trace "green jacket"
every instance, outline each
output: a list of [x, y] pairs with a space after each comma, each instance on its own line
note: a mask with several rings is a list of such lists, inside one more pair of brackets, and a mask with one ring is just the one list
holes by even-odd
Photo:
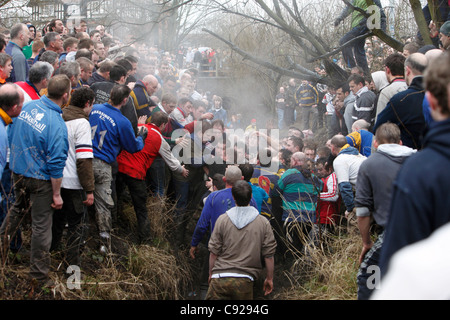
[[[346, 6], [340, 14], [339, 19], [344, 20], [348, 15], [352, 14], [351, 29], [359, 26], [365, 24], [367, 20], [363, 14], [349, 6]], [[386, 24], [386, 17], [380, 1], [381, 0], [374, 0], [373, 3], [378, 6], [381, 10], [380, 9], [381, 19], [381, 26], [384, 31]], [[352, 0], [351, 3], [354, 7], [357, 7], [367, 11], [368, 7], [369, 7], [366, 0]]]

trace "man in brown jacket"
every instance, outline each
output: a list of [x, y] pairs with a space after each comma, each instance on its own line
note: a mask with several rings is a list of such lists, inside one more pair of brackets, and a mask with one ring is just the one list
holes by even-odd
[[232, 195], [237, 205], [218, 218], [209, 243], [210, 259], [210, 284], [206, 299], [211, 300], [231, 299], [236, 300], [246, 300], [253, 299], [253, 282], [260, 277], [263, 269], [261, 258], [263, 256], [267, 272], [263, 288], [265, 295], [271, 294], [273, 287], [274, 259], [276, 243], [271, 226], [267, 219], [259, 214], [258, 210], [249, 205], [252, 195], [251, 186], [246, 182], [242, 180], [236, 182], [232, 188]]

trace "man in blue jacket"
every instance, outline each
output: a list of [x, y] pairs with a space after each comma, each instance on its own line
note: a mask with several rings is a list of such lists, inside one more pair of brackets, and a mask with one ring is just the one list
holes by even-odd
[[26, 213], [30, 210], [31, 214], [33, 232], [31, 238], [30, 277], [36, 280], [40, 285], [49, 286], [50, 255], [49, 251], [52, 238], [52, 218], [54, 210], [61, 209], [63, 202], [60, 192], [61, 184], [69, 146], [68, 144], [67, 129], [62, 116], [61, 106], [67, 103], [70, 97], [71, 86], [70, 79], [65, 75], [56, 75], [50, 81], [48, 87], [48, 94], [40, 99], [32, 101], [26, 104], [19, 115], [10, 126], [9, 130], [10, 150], [10, 166], [13, 173], [14, 189], [16, 200], [0, 229], [1, 240], [4, 245], [8, 237], [14, 234]]
[[94, 203], [95, 207], [97, 224], [99, 230], [101, 242], [100, 249], [102, 253], [107, 253], [110, 249], [110, 235], [112, 227], [112, 223], [111, 210], [114, 205], [112, 194], [112, 184], [113, 180], [111, 164], [116, 161], [118, 155], [122, 149], [130, 153], [134, 153], [142, 150], [147, 132], [144, 128], [138, 132], [139, 136], [136, 137], [130, 121], [121, 113], [120, 109], [127, 103], [131, 89], [125, 85], [115, 85], [110, 92], [110, 103], [98, 104], [94, 105], [91, 113], [89, 119], [92, 131], [92, 143], [94, 154], [93, 166], [94, 170], [95, 185], [94, 198], [96, 199]]
[[426, 97], [430, 104], [432, 117], [435, 121], [425, 137], [422, 150], [408, 159], [401, 168], [393, 185], [393, 192], [390, 210], [390, 217], [386, 227], [385, 236], [380, 261], [380, 266], [382, 277], [388, 270], [389, 263], [395, 253], [404, 247], [417, 242], [428, 237], [437, 229], [450, 221], [450, 198], [446, 187], [450, 178], [449, 171], [444, 169], [450, 165], [450, 101], [448, 93], [448, 85], [450, 81], [450, 54], [446, 53], [432, 61], [425, 74]]

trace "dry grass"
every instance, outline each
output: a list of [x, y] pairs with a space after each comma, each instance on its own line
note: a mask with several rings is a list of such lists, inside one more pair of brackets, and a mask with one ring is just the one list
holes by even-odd
[[[82, 255], [82, 267], [81, 289], [69, 289], [68, 283], [73, 283], [73, 274], [66, 274], [65, 265], [62, 261], [63, 252], [52, 252], [52, 271], [49, 275], [55, 284], [53, 289], [44, 289], [33, 286], [28, 277], [29, 265], [29, 257], [20, 254], [14, 255], [10, 253], [0, 267], [0, 275], [2, 286], [0, 290], [0, 300], [20, 300], [24, 299], [43, 300], [53, 299], [60, 300], [174, 300], [183, 299], [183, 292], [193, 277], [187, 256], [175, 255], [170, 245], [169, 234], [173, 228], [171, 214], [172, 207], [156, 199], [148, 199], [149, 215], [154, 239], [152, 245], [138, 245], [133, 241], [136, 228], [136, 218], [132, 207], [126, 206], [122, 216], [120, 230], [113, 237], [113, 253], [103, 256], [98, 253], [95, 224], [91, 218], [90, 234], [84, 251]], [[29, 250], [31, 230], [30, 225], [23, 227], [23, 249]]]
[[[122, 230], [113, 237], [113, 254], [105, 257], [98, 254], [95, 226], [90, 226], [90, 236], [82, 256], [82, 272], [81, 289], [68, 289], [68, 276], [61, 262], [61, 252], [52, 253], [52, 268], [51, 277], [57, 286], [51, 290], [31, 289], [31, 284], [28, 279], [29, 263], [28, 257], [19, 255], [14, 257], [10, 254], [8, 258], [0, 267], [0, 300], [24, 300], [28, 299], [39, 300], [178, 300], [189, 299], [185, 293], [193, 288], [198, 277], [199, 266], [189, 258], [187, 250], [175, 250], [170, 238], [175, 229], [170, 213], [174, 208], [165, 201], [161, 202], [151, 198], [148, 205], [152, 231], [154, 239], [151, 245], [138, 245], [133, 241], [136, 225], [134, 211], [128, 206], [124, 212]], [[298, 253], [299, 257], [292, 265], [286, 267], [281, 261], [276, 262], [276, 270], [280, 281], [275, 283], [277, 290], [267, 299], [280, 300], [348, 300], [356, 298], [356, 274], [358, 266], [357, 259], [361, 248], [359, 235], [355, 226], [337, 228], [340, 232], [318, 245], [311, 248], [307, 257]], [[24, 247], [29, 250], [30, 226], [23, 228]]]
[[338, 226], [335, 234], [331, 235], [324, 235], [322, 241], [319, 241], [309, 246], [306, 254], [296, 253], [298, 257], [290, 269], [285, 271], [285, 275], [290, 282], [290, 286], [283, 289], [274, 299], [281, 300], [354, 300], [357, 296], [356, 274], [359, 266], [358, 259], [361, 248], [361, 241], [357, 228], [351, 225], [349, 226]]

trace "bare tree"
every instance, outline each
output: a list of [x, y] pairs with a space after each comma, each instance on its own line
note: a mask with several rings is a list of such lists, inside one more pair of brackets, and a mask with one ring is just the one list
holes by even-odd
[[[340, 52], [343, 47], [362, 38], [375, 36], [389, 46], [398, 51], [402, 51], [404, 44], [381, 29], [373, 28], [363, 35], [340, 46], [333, 46], [332, 42], [324, 39], [322, 31], [335, 35], [336, 33], [330, 26], [330, 16], [323, 17], [307, 15], [309, 9], [320, 4], [316, 2], [310, 2], [306, 4], [302, 1], [276, 0], [269, 1], [261, 0], [255, 0], [256, 8], [253, 13], [247, 13], [233, 3], [217, 1], [213, 2], [226, 14], [238, 15], [258, 24], [264, 24], [277, 29], [287, 34], [295, 45], [299, 54], [296, 58], [286, 53], [285, 58], [289, 63], [289, 67], [282, 67], [254, 53], [243, 50], [231, 41], [226, 39], [217, 32], [204, 27], [204, 31], [218, 38], [243, 57], [261, 66], [272, 70], [285, 76], [291, 76], [324, 83], [339, 82], [347, 79], [348, 73], [330, 59]], [[342, 3], [358, 11], [368, 19], [370, 14], [359, 8], [354, 7], [349, 1], [344, 0], [341, 2], [327, 1], [326, 5], [333, 8], [334, 14], [342, 7]], [[324, 65], [328, 74], [328, 78], [323, 78], [311, 70], [311, 63], [320, 61]], [[420, 6], [420, 1], [410, 0], [410, 6], [419, 4], [418, 8], [413, 6], [415, 19], [420, 22], [423, 15]], [[323, 20], [327, 21], [327, 26], [317, 26]], [[366, 0], [368, 5], [374, 5], [373, 0]], [[248, 1], [243, 6], [250, 5]], [[322, 5], [326, 2], [322, 1]]]

